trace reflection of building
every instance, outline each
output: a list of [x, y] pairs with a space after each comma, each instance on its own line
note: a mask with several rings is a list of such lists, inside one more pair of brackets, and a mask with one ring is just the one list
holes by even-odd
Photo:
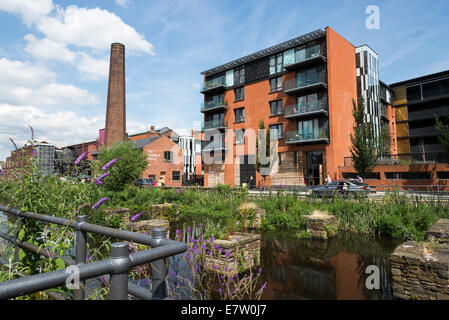
[[[205, 114], [203, 128], [205, 141], [203, 153], [212, 158], [226, 160], [221, 164], [216, 161], [205, 166], [205, 184], [210, 186], [219, 183], [238, 185], [248, 182], [254, 177], [253, 183], [281, 184], [288, 185], [319, 184], [328, 173], [335, 179], [338, 175], [338, 168], [344, 164], [344, 157], [348, 154], [351, 143], [349, 135], [353, 129], [352, 100], [358, 99], [356, 71], [366, 70], [366, 81], [375, 72], [377, 84], [377, 62], [367, 65], [367, 70], [363, 64], [357, 69], [356, 62], [356, 54], [361, 54], [363, 47], [356, 48], [328, 26], [324, 31], [318, 30], [208, 70], [203, 72], [204, 78], [204, 85], [201, 91], [204, 95], [204, 102], [200, 111]], [[272, 132], [273, 136], [278, 142], [278, 153], [271, 174], [265, 180], [256, 171], [255, 158], [255, 138], [261, 119]], [[363, 92], [373, 97], [373, 103], [369, 104], [372, 120], [380, 128], [380, 112], [377, 97], [380, 91], [370, 82]], [[277, 137], [273, 134], [277, 130]]]

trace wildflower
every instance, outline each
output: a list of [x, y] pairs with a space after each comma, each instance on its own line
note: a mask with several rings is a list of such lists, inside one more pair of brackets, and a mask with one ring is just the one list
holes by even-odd
[[87, 154], [87, 152], [82, 153], [79, 157], [78, 157], [74, 163], [74, 164], [76, 167]]
[[214, 236], [212, 235], [210, 238], [211, 244], [212, 244], [214, 240]]
[[398, 225], [397, 227], [396, 225], [396, 228], [401, 229], [403, 229], [403, 226]]
[[107, 171], [105, 170], [109, 169], [110, 166], [116, 162], [119, 158], [116, 158], [112, 160], [105, 164], [102, 168], [103, 171]]
[[104, 283], [106, 279], [104, 278], [106, 277], [101, 277], [100, 281], [102, 285]]
[[220, 288], [218, 290], [219, 293], [222, 293], [223, 290]]
[[232, 296], [232, 293], [230, 292], [229, 291], [228, 296]]
[[187, 232], [191, 232], [191, 229], [189, 228], [187, 228]]
[[259, 267], [258, 272], [259, 274], [262, 273], [262, 269], [263, 268]]
[[228, 271], [228, 267], [225, 267], [225, 271], [227, 272]]
[[179, 229], [176, 229], [175, 233], [178, 234], [179, 234], [180, 230], [179, 232]]
[[139, 213], [132, 217], [130, 220], [134, 222], [135, 221], [143, 214], [143, 211]]
[[233, 275], [235, 276], [233, 277], [238, 278], [238, 274], [237, 273]]
[[212, 266], [213, 269], [217, 269], [218, 267], [215, 265]]
[[86, 261], [89, 261], [91, 258], [92, 257], [88, 254], [86, 257]]
[[219, 248], [218, 252], [221, 254], [223, 250], [222, 248]]
[[204, 226], [200, 223], [199, 226], [200, 227]]
[[240, 239], [237, 237], [236, 240], [238, 243]]
[[103, 174], [97, 178], [96, 179], [95, 181], [97, 185], [102, 185], [102, 183], [103, 185], [102, 180], [107, 176], [111, 174], [108, 172]]
[[262, 290], [265, 290], [267, 286], [267, 282], [266, 281], [262, 287]]
[[445, 234], [444, 232], [441, 236], [442, 238], [446, 238], [447, 236], [446, 232]]
[[221, 277], [222, 281], [224, 279], [224, 275], [221, 275], [220, 279]]
[[38, 155], [38, 153], [34, 148], [32, 152], [34, 157], [37, 157]]
[[92, 207], [91, 209], [94, 210], [98, 209], [104, 202], [110, 200], [109, 198], [105, 197], [101, 199], [93, 206]]
[[221, 286], [224, 286], [224, 283], [221, 283]]

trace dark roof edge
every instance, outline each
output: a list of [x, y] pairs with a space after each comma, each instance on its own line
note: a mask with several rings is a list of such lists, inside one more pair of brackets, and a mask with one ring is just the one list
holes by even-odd
[[416, 82], [419, 82], [427, 80], [432, 80], [435, 78], [447, 76], [449, 76], [449, 70], [444, 70], [446, 71], [443, 71], [418, 77], [391, 84], [390, 83], [390, 87], [396, 87], [398, 86], [412, 84]]
[[202, 75], [208, 76], [236, 67], [245, 63], [284, 51], [313, 40], [324, 37], [326, 34], [324, 30], [318, 29], [316, 30], [301, 36], [285, 41], [281, 43], [240, 58], [214, 68], [201, 72]]

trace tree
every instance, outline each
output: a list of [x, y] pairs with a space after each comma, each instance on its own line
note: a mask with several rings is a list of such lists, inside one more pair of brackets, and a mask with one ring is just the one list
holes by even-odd
[[386, 125], [385, 127], [382, 127], [380, 133], [379, 141], [378, 146], [379, 144], [378, 153], [380, 155], [385, 155], [390, 154], [391, 137], [390, 134], [389, 129]]
[[449, 161], [449, 125], [444, 123], [444, 122], [449, 123], [449, 117], [444, 117], [440, 120], [437, 116], [436, 118], [436, 124], [435, 126], [439, 134], [438, 139], [446, 153], [446, 161]]
[[353, 110], [354, 124], [353, 133], [350, 134], [352, 145], [350, 149], [354, 167], [361, 177], [367, 177], [373, 170], [376, 163], [376, 143], [372, 126], [368, 122], [364, 121], [364, 103], [363, 99], [360, 99], [357, 106], [353, 98]]
[[[271, 160], [263, 161], [259, 156], [259, 148], [265, 148], [265, 159], [271, 155], [270, 144], [270, 129], [265, 131], [264, 121], [260, 119], [259, 125], [259, 129], [264, 131], [260, 136], [258, 132], [256, 142], [256, 169], [263, 178], [264, 180], [264, 186], [266, 178], [270, 173], [269, 169], [271, 165]], [[264, 140], [265, 137], [265, 142]]]
[[[125, 142], [116, 144], [107, 149], [104, 149], [100, 152], [98, 166], [96, 170], [99, 174], [109, 172], [110, 174], [101, 181], [107, 190], [122, 190], [126, 185], [131, 183], [136, 179], [140, 177], [147, 165], [146, 155], [136, 146], [135, 142], [129, 141]], [[117, 157], [119, 159], [105, 171], [101, 169], [104, 165]]]

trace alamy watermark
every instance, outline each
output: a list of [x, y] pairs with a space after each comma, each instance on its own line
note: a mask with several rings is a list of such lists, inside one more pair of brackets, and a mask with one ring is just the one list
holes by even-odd
[[370, 265], [366, 268], [365, 272], [366, 274], [370, 274], [367, 278], [365, 282], [365, 285], [367, 289], [372, 290], [376, 290], [380, 289], [380, 270], [378, 266], [374, 265]]
[[368, 16], [365, 21], [365, 25], [368, 30], [379, 30], [380, 28], [380, 10], [378, 6], [374, 5], [370, 5], [366, 7], [365, 12]]
[[77, 266], [71, 266], [67, 267], [65, 272], [68, 276], [66, 279], [66, 280], [65, 284], [68, 289], [80, 289], [80, 274], [79, 267]]

